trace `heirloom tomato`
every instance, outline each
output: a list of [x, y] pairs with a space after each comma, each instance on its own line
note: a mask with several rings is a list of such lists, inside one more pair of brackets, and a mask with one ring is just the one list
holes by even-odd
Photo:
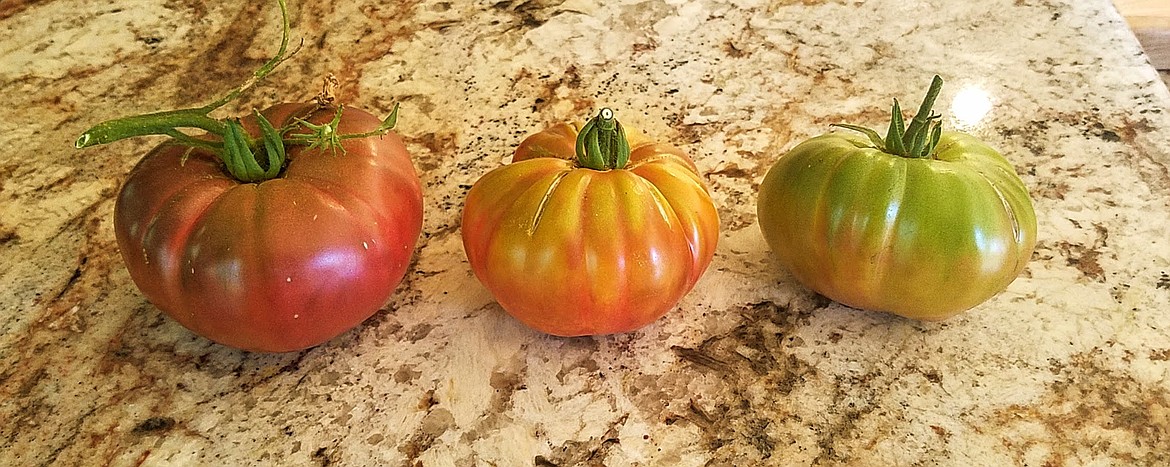
[[808, 288], [845, 305], [925, 320], [942, 320], [982, 303], [1008, 286], [1026, 266], [1036, 242], [1036, 218], [1027, 189], [1004, 156], [972, 136], [942, 130], [930, 109], [942, 84], [937, 75], [925, 100], [907, 129], [896, 100], [890, 130], [884, 139], [870, 129], [849, 125], [837, 125], [866, 134], [830, 133], [802, 142], [775, 163], [759, 187], [758, 216], [763, 235], [783, 266]]
[[472, 270], [505, 310], [524, 324], [546, 333], [561, 336], [597, 335], [627, 332], [649, 324], [665, 314], [693, 287], [712, 259], [719, 232], [719, 217], [696, 167], [686, 154], [672, 146], [653, 142], [637, 131], [619, 125], [610, 109], [604, 109], [582, 127], [564, 123], [527, 137], [516, 149], [512, 163], [489, 172], [476, 183], [467, 195], [461, 224], [464, 247]]
[[[287, 154], [287, 165], [279, 177], [259, 182], [241, 182], [226, 172], [219, 158], [207, 151], [163, 144], [140, 161], [123, 185], [115, 206], [115, 234], [121, 253], [134, 282], [153, 304], [194, 332], [219, 343], [247, 350], [291, 351], [322, 343], [361, 323], [381, 307], [404, 276], [421, 229], [422, 211], [420, 184], [402, 141], [394, 133], [341, 142], [345, 152], [291, 147]], [[262, 113], [268, 121], [288, 124], [296, 117], [315, 124], [326, 124], [335, 114], [334, 109], [316, 109], [314, 105], [277, 105]], [[349, 107], [341, 115], [338, 130], [349, 133], [367, 132], [379, 126], [379, 118]], [[244, 119], [243, 127], [257, 134], [254, 118]]]
[[[302, 349], [327, 341], [364, 321], [383, 306], [405, 274], [422, 225], [421, 186], [402, 140], [390, 130], [396, 111], [384, 122], [362, 110], [315, 104], [280, 104], [241, 119], [215, 120], [206, 114], [236, 97], [247, 85], [209, 106], [130, 117], [102, 123], [83, 134], [75, 145], [80, 148], [145, 134], [162, 134], [174, 137], [141, 158], [124, 183], [116, 199], [114, 228], [117, 243], [132, 280], [151, 303], [192, 331], [218, 343], [246, 350], [275, 352]], [[278, 63], [285, 49], [256, 74], [258, 80]], [[206, 136], [188, 136], [177, 129], [194, 127], [208, 131]]]

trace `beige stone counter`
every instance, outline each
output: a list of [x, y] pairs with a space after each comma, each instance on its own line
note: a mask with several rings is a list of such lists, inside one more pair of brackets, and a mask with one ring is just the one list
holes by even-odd
[[[309, 351], [275, 355], [245, 354], [194, 336], [142, 298], [119, 260], [112, 228], [113, 199], [128, 170], [158, 139], [134, 140], [77, 152], [70, 144], [89, 125], [114, 116], [202, 104], [242, 81], [273, 52], [280, 36], [274, 3], [57, 0], [0, 4], [0, 92], [10, 109], [0, 121], [0, 465], [701, 466], [804, 465], [1167, 465], [1170, 455], [1170, 96], [1110, 0], [866, 1], [700, 1], [298, 2], [290, 5], [295, 35], [305, 40], [298, 55], [225, 114], [312, 96], [325, 72], [339, 76], [341, 99], [380, 115], [401, 102], [400, 126], [425, 187], [425, 230], [406, 280], [382, 311], [353, 331]], [[755, 222], [755, 188], [772, 162], [790, 147], [838, 122], [883, 126], [891, 98], [916, 103], [935, 72], [947, 80], [938, 106], [948, 126], [970, 131], [1011, 158], [1034, 197], [1040, 240], [1029, 267], [1005, 292], [958, 318], [931, 324], [849, 309], [806, 291], [773, 261]], [[711, 269], [671, 314], [641, 331], [610, 337], [563, 339], [536, 334], [507, 316], [473, 276], [462, 252], [459, 224], [463, 196], [477, 177], [502, 164], [522, 137], [558, 121], [585, 118], [601, 105], [615, 108], [623, 120], [694, 155], [721, 212], [723, 232]]]

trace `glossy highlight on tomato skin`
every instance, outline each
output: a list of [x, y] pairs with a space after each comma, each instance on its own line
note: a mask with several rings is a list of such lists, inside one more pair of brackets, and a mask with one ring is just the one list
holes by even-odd
[[[288, 166], [279, 178], [257, 183], [241, 183], [227, 175], [216, 155], [169, 144], [158, 147], [142, 159], [126, 180], [115, 204], [115, 232], [119, 248], [133, 280], [149, 301], [192, 331], [222, 344], [246, 350], [277, 352], [297, 350], [320, 344], [358, 325], [382, 307], [405, 274], [422, 226], [422, 189], [404, 145], [394, 133], [344, 141], [345, 153], [290, 147]], [[282, 104], [264, 111], [265, 117], [278, 126], [297, 116], [318, 124], [331, 121], [335, 110], [297, 104]], [[357, 109], [345, 108], [339, 129], [343, 133], [359, 133], [379, 127], [379, 119]], [[245, 128], [258, 135], [254, 120], [245, 118]]]
[[718, 217], [707, 191], [689, 159], [674, 147], [652, 143], [635, 130], [627, 136], [632, 150], [628, 167], [602, 171], [576, 166], [575, 143], [579, 127], [563, 123], [531, 136], [518, 146], [512, 163], [484, 175], [472, 188], [465, 203], [462, 226], [464, 245], [472, 270], [507, 312], [533, 329], [559, 336], [601, 335], [632, 331], [653, 322], [672, 309], [694, 285], [711, 261], [718, 236]]
[[1025, 267], [1036, 242], [1036, 217], [1027, 191], [1010, 164], [999, 153], [967, 134], [944, 132], [933, 158], [919, 159], [892, 156], [872, 147], [865, 138], [844, 132], [817, 136], [795, 147], [772, 167], [759, 188], [758, 212], [761, 230], [782, 265], [807, 287], [834, 300], [856, 308], [888, 312], [915, 319], [936, 320], [948, 318], [982, 303], [1007, 287]]

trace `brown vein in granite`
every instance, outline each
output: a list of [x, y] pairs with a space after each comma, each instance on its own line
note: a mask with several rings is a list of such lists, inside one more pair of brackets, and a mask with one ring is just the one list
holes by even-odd
[[180, 99], [187, 102], [206, 102], [244, 81], [262, 64], [263, 60], [248, 58], [248, 51], [252, 48], [261, 27], [267, 26], [256, 19], [266, 17], [265, 12], [274, 7], [271, 2], [246, 2], [222, 28], [214, 30], [214, 36], [202, 39], [198, 42], [186, 44], [190, 47], [196, 47], [200, 44], [206, 44], [202, 49], [193, 53], [188, 66], [178, 73], [182, 76], [199, 78], [184, 80], [184, 85], [176, 88]]
[[[517, 130], [517, 137], [522, 138], [544, 127], [567, 119], [563, 116], [554, 114], [554, 104], [561, 102], [571, 103], [568, 120], [592, 113], [599, 100], [604, 100], [605, 93], [594, 89], [585, 81], [589, 72], [576, 65], [569, 65], [562, 70], [548, 71], [539, 71], [523, 67], [513, 73], [507, 85], [506, 99], [518, 106], [528, 107], [532, 112], [534, 121], [541, 122], [538, 127], [526, 130]], [[517, 138], [506, 150], [510, 152], [519, 141]]]
[[[1128, 115], [1105, 115], [1093, 109], [1065, 112], [1052, 112], [1014, 127], [997, 129], [1011, 145], [1030, 151], [1032, 157], [1007, 156], [1017, 161], [1017, 170], [1029, 184], [1029, 190], [1042, 208], [1045, 199], [1060, 203], [1068, 200], [1078, 202], [1096, 202], [1107, 207], [1115, 207], [1118, 201], [1113, 193], [1119, 188], [1092, 184], [1091, 180], [1104, 179], [1115, 166], [1125, 166], [1131, 169], [1151, 187], [1170, 186], [1170, 177], [1166, 165], [1156, 161], [1163, 157], [1147, 153], [1149, 146], [1138, 141], [1143, 130], [1148, 130], [1149, 124], [1144, 117], [1134, 118]], [[1050, 259], [1055, 255], [1064, 256], [1066, 265], [1077, 269], [1087, 281], [1106, 282], [1107, 273], [1101, 259], [1117, 259], [1117, 253], [1111, 249], [1108, 241], [1111, 227], [1123, 227], [1115, 223], [1095, 222], [1082, 222], [1070, 217], [1065, 220], [1092, 240], [1088, 242], [1064, 240], [1051, 241], [1043, 233], [1037, 245], [1036, 259]], [[1092, 151], [1095, 143], [1110, 151], [1084, 163], [1084, 153], [1067, 154], [1042, 143], [1066, 136], [1083, 138], [1087, 143], [1084, 151]]]
[[[418, 7], [418, 1], [402, 1], [389, 6], [376, 6], [366, 5], [362, 7], [362, 12], [374, 25], [364, 25], [363, 36], [355, 41], [356, 45], [359, 41], [366, 46], [354, 48], [353, 52], [340, 54], [342, 65], [336, 72], [342, 83], [341, 90], [346, 99], [354, 101], [361, 100], [359, 83], [366, 63], [372, 62], [388, 54], [395, 43], [417, 32], [417, 27], [411, 24], [411, 10]], [[307, 8], [333, 8], [330, 3], [309, 3]], [[323, 28], [320, 40], [322, 46], [326, 43], [329, 32], [328, 28]], [[318, 15], [323, 18], [333, 16], [323, 12], [308, 11], [307, 15]]]
[[548, 73], [538, 74], [526, 68], [521, 68], [512, 80], [511, 91], [522, 90], [516, 94], [526, 96], [522, 99], [532, 99], [533, 103], [531, 109], [533, 113], [544, 114], [549, 105], [561, 99], [558, 95], [559, 90], [566, 90], [569, 95], [567, 99], [573, 102], [573, 113], [589, 113], [594, 105], [594, 100], [582, 95], [578, 91], [583, 89], [581, 70], [575, 65], [569, 65], [559, 74]]
[[33, 6], [48, 2], [50, 0], [2, 0], [0, 3], [0, 20], [6, 19], [20, 13]]
[[[791, 335], [816, 309], [830, 304], [822, 299], [814, 299], [808, 308], [799, 310], [769, 302], [756, 303], [739, 309], [741, 323], [726, 333], [709, 337], [695, 347], [673, 346], [672, 350], [685, 364], [675, 373], [658, 376], [632, 376], [623, 381], [623, 386], [643, 417], [669, 425], [687, 423], [699, 428], [702, 448], [713, 455], [708, 465], [732, 464], [745, 453], [754, 452], [749, 458], [768, 459], [782, 440], [775, 438], [773, 424], [784, 424], [800, 417], [784, 397], [818, 375], [816, 369], [790, 352], [791, 346], [800, 345]], [[825, 439], [831, 439], [840, 428], [826, 428]]]
[[[1164, 162], [1170, 159], [1170, 154], [1165, 153], [1158, 155], [1153, 154], [1147, 149], [1151, 145], [1145, 144], [1138, 139], [1146, 139], [1146, 134], [1154, 129], [1147, 118], [1132, 118], [1125, 115], [1122, 120], [1123, 124], [1117, 128], [1119, 141], [1131, 150], [1136, 152], [1133, 159], [1141, 162], [1137, 166], [1144, 181], [1149, 184], [1151, 188], [1163, 192], [1170, 191], [1170, 167]], [[1170, 149], [1165, 145], [1154, 145], [1154, 147], [1161, 147], [1170, 153]]]
[[627, 421], [630, 414], [624, 414], [609, 424], [607, 431], [601, 436], [582, 441], [569, 441], [559, 446], [554, 446], [550, 456], [537, 455], [533, 463], [538, 467], [552, 467], [594, 465], [605, 465], [606, 458], [611, 450], [620, 445], [619, 430]]
[[[1091, 245], [1078, 244], [1066, 241], [1057, 241], [1057, 248], [1065, 255], [1067, 265], [1076, 268], [1086, 279], [1098, 282], [1106, 282], [1106, 273], [1100, 263], [1100, 259], [1103, 250], [1107, 251], [1109, 230], [1103, 225], [1095, 223], [1092, 226], [1097, 236]], [[1070, 220], [1075, 226], [1080, 227], [1078, 222]]]
[[[1019, 466], [1028, 462], [1023, 456], [1031, 446], [1043, 445], [1052, 450], [1044, 458], [1045, 465], [1064, 465], [1086, 459], [1086, 455], [1108, 455], [1114, 459], [1134, 465], [1165, 465], [1170, 459], [1170, 389], [1164, 386], [1143, 384], [1130, 375], [1118, 370], [1116, 363], [1109, 363], [1103, 347], [1074, 355], [1065, 362], [1053, 362], [1050, 370], [1060, 379], [1048, 385], [1046, 394], [1027, 406], [1013, 405], [996, 412], [991, 419], [997, 427], [1013, 427], [1040, 422], [1044, 434], [1038, 437], [1027, 430], [1001, 438], [1004, 446], [1014, 453]], [[1119, 431], [1132, 435], [1132, 446], [1115, 437], [1102, 438], [1102, 434]]]
[[17, 235], [14, 227], [5, 225], [0, 222], [0, 248], [11, 242], [18, 240], [18, 235]]
[[444, 407], [434, 407], [438, 404], [430, 404], [416, 431], [409, 439], [397, 446], [398, 451], [406, 455], [406, 465], [418, 465], [420, 456], [434, 445], [436, 439], [454, 427], [455, 423], [453, 414]]
[[444, 155], [455, 154], [457, 147], [456, 135], [452, 132], [428, 132], [417, 136], [406, 138], [409, 143], [423, 146], [432, 154], [440, 156], [436, 157], [421, 158], [416, 161], [416, 167], [419, 172], [425, 173], [429, 173], [442, 166], [440, 157]]
[[[11, 163], [0, 164], [0, 199], [9, 199], [10, 194], [5, 193], [5, 187], [14, 175], [19, 166], [16, 162]], [[5, 219], [0, 218], [0, 248], [5, 247], [8, 243], [19, 239], [14, 226], [5, 224]], [[3, 269], [11, 268], [12, 264], [4, 264]]]
[[565, 10], [560, 8], [566, 0], [500, 0], [491, 5], [494, 9], [514, 15], [516, 19], [513, 27], [526, 30], [535, 28], [542, 25], [555, 15]]
[[[87, 306], [102, 295], [102, 284], [109, 273], [110, 244], [93, 243], [94, 233], [100, 223], [91, 216], [96, 207], [92, 206], [76, 215], [44, 245], [30, 253], [36, 255], [59, 248], [61, 243], [71, 244], [76, 237], [82, 237], [83, 246], [72, 271], [61, 283], [42, 288], [31, 308], [22, 311], [33, 316], [28, 331], [17, 336], [6, 351], [15, 358], [6, 359], [5, 366], [0, 372], [0, 392], [5, 400], [19, 401], [11, 414], [14, 420], [19, 415], [35, 421], [41, 416], [26, 408], [36, 406], [36, 402], [29, 402], [26, 398], [41, 383], [48, 373], [49, 361], [34, 357], [55, 343], [83, 330], [86, 323], [79, 313], [82, 306]], [[22, 258], [10, 258], [18, 264]], [[14, 427], [0, 427], [4, 432]], [[10, 263], [8, 267], [20, 266]]]
[[515, 358], [504, 367], [492, 372], [488, 382], [494, 392], [482, 416], [475, 421], [471, 426], [457, 427], [452, 413], [444, 405], [444, 401], [438, 398], [434, 389], [425, 392], [418, 408], [425, 413], [415, 430], [397, 445], [397, 450], [406, 456], [406, 465], [417, 465], [420, 457], [433, 447], [436, 440], [448, 431], [456, 429], [460, 431], [459, 442], [469, 445], [496, 432], [500, 428], [508, 426], [514, 421], [509, 414], [513, 407], [513, 399], [516, 393], [528, 389], [524, 382], [528, 370], [520, 358]]

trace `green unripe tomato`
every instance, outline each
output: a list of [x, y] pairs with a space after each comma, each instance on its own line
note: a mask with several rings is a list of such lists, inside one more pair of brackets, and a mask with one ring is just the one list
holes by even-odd
[[[869, 138], [851, 133], [829, 133], [802, 142], [775, 163], [760, 186], [757, 210], [762, 233], [783, 266], [805, 286], [833, 300], [855, 308], [892, 313], [914, 319], [942, 320], [979, 305], [1007, 287], [1022, 272], [1034, 249], [1037, 228], [1035, 214], [1027, 189], [1008, 161], [1000, 153], [970, 135], [934, 130], [934, 137], [921, 138], [894, 129], [884, 140], [868, 130]], [[908, 142], [904, 155], [891, 153], [888, 143], [893, 137]], [[920, 132], [933, 130], [927, 106], [925, 123], [918, 126]], [[916, 139], [927, 142], [919, 147], [912, 142]]]

